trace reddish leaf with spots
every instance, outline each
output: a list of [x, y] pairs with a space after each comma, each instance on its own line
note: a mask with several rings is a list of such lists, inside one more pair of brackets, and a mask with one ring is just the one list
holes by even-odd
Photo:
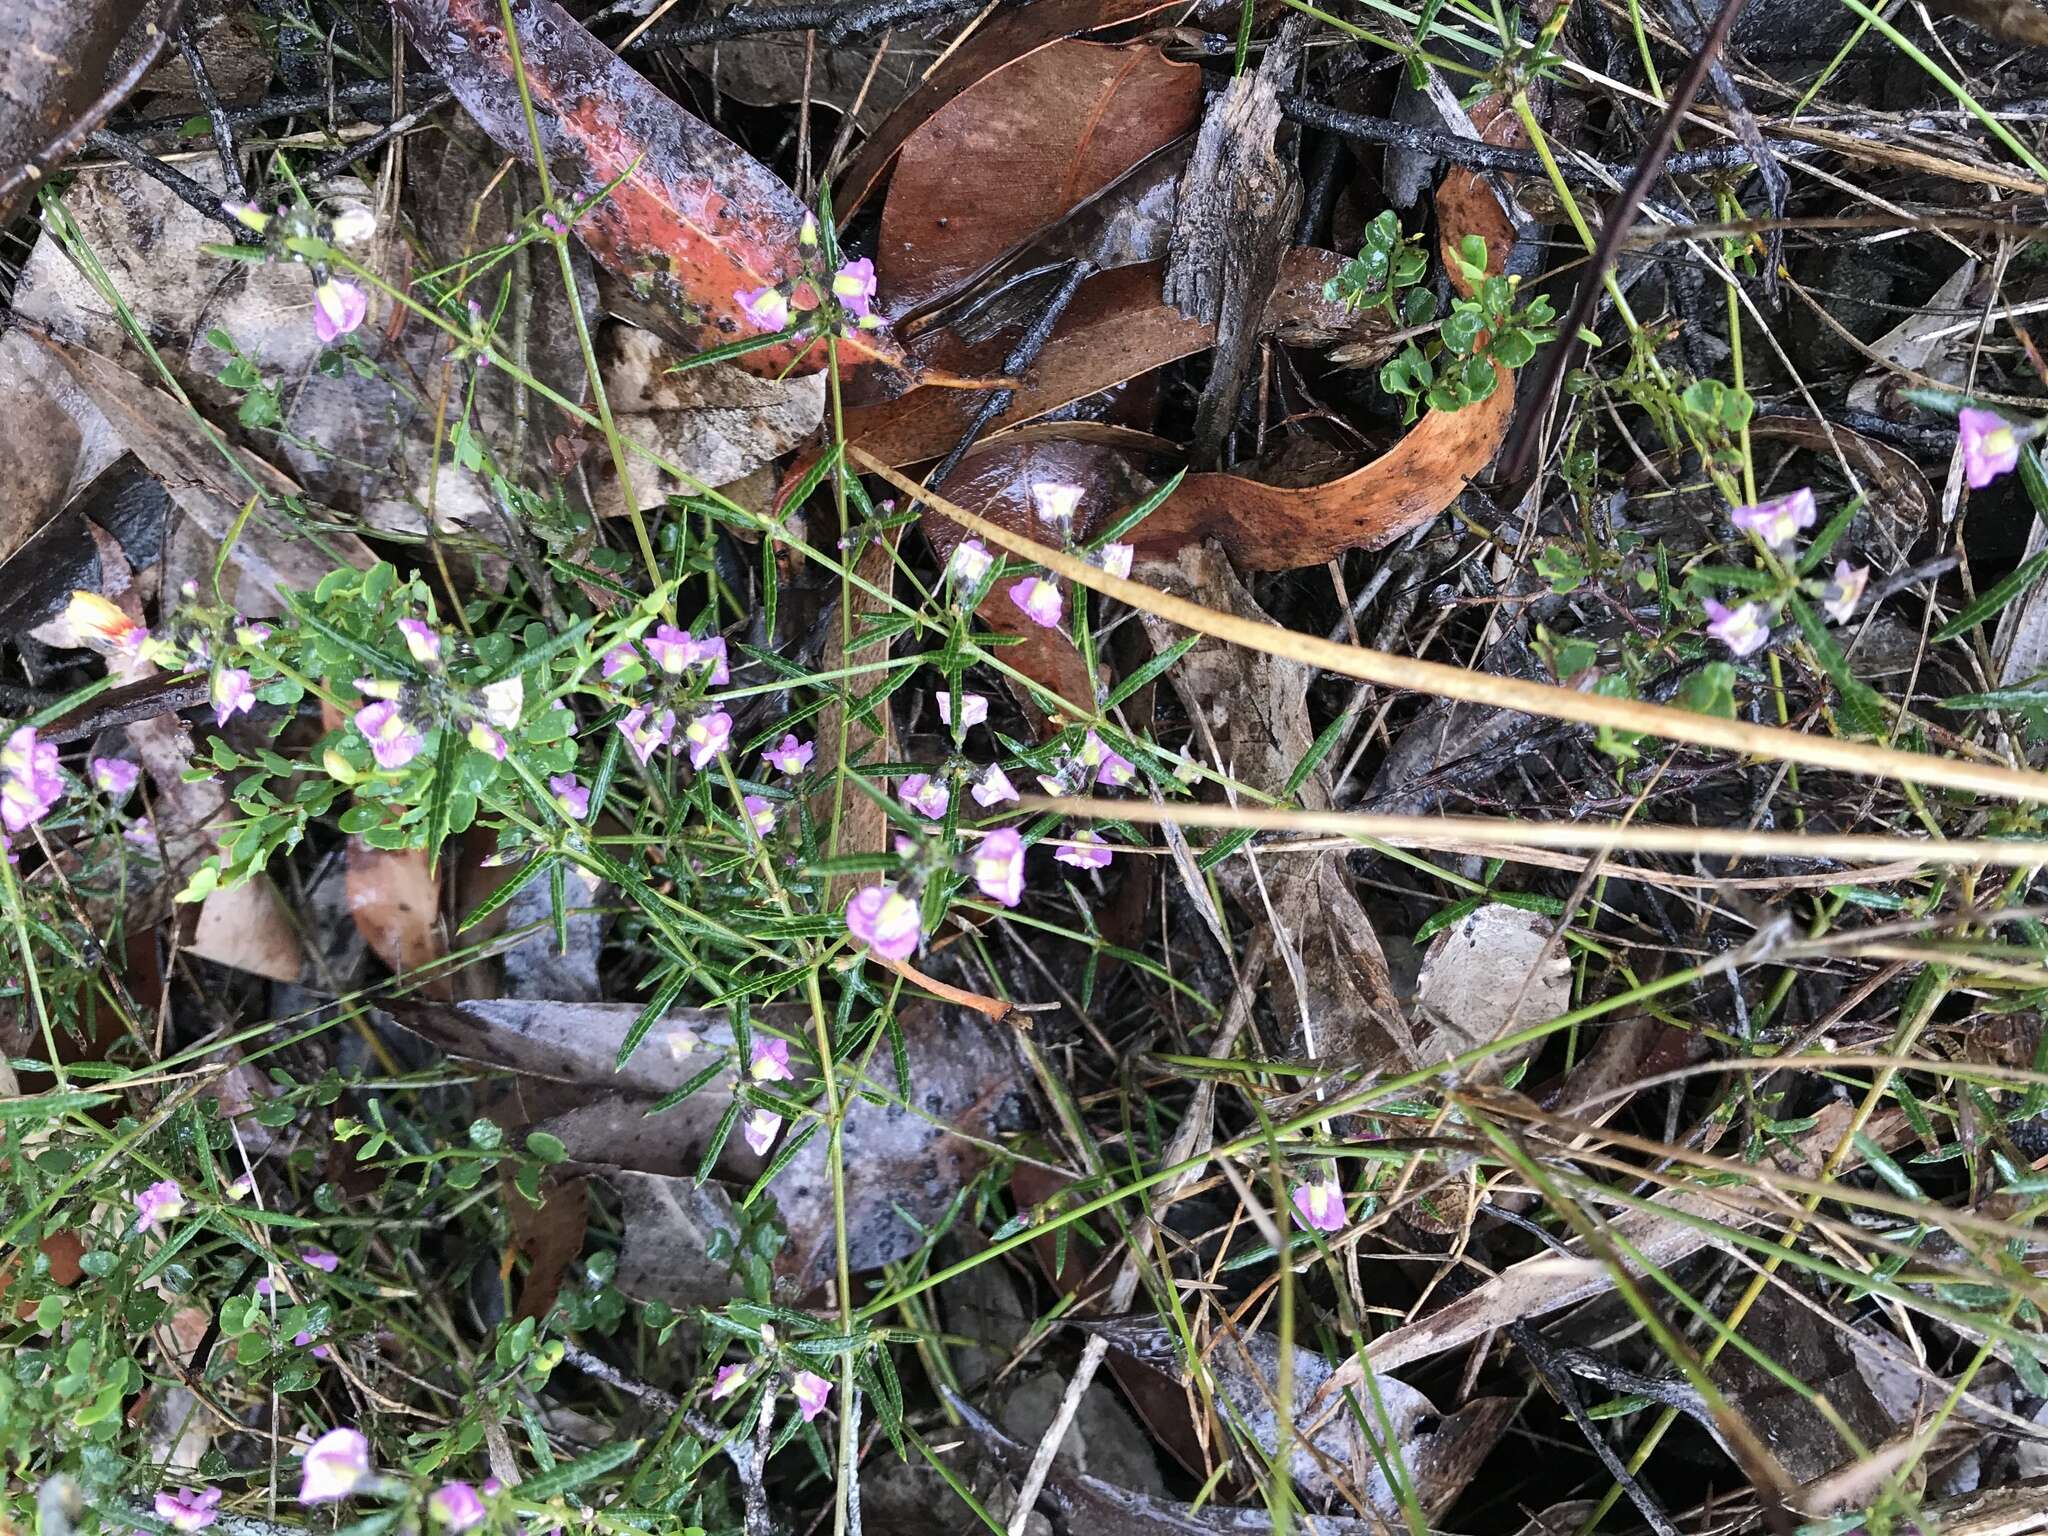
[[[648, 308], [665, 319], [669, 339], [698, 350], [733, 342], [755, 333], [734, 298], [736, 291], [792, 281], [801, 271], [798, 235], [806, 209], [778, 177], [728, 139], [674, 103], [618, 58], [552, 0], [512, 0], [510, 10], [540, 142], [558, 196], [581, 203], [605, 194], [573, 230], [598, 261], [630, 282]], [[503, 148], [530, 160], [534, 148], [498, 0], [390, 0], [413, 46], [487, 133]], [[823, 369], [826, 349], [816, 340], [752, 352], [737, 361], [763, 377]], [[885, 338], [865, 335], [841, 342], [842, 354], [902, 367], [904, 359]]]

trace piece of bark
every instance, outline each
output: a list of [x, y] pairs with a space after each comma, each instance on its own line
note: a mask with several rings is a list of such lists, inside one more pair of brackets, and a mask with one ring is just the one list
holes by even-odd
[[1239, 76], [1209, 107], [1186, 171], [1169, 241], [1164, 293], [1168, 303], [1217, 330], [1217, 346], [1198, 406], [1191, 461], [1198, 469], [1216, 466], [1255, 354], [1260, 320], [1277, 279], [1281, 256], [1300, 211], [1303, 190], [1297, 173], [1275, 146], [1281, 118], [1278, 96], [1292, 81], [1300, 55], [1302, 18], [1290, 18], [1255, 73]]

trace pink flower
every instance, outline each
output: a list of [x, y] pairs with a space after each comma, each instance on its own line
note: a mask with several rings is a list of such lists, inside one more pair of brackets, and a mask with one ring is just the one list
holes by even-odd
[[749, 1075], [754, 1081], [793, 1081], [793, 1074], [788, 1064], [789, 1050], [787, 1042], [773, 1037], [756, 1036], [752, 1045]]
[[640, 665], [641, 659], [631, 645], [621, 644], [611, 648], [605, 655], [601, 669], [602, 680], [609, 681], [628, 668]]
[[945, 575], [962, 589], [970, 592], [979, 587], [994, 563], [994, 559], [979, 539], [969, 537], [956, 546], [948, 560]]
[[1063, 606], [1060, 589], [1050, 581], [1037, 577], [1024, 577], [1009, 588], [1009, 595], [1013, 604], [1032, 622], [1042, 627], [1057, 627], [1061, 621]]
[[154, 1499], [154, 1513], [178, 1532], [193, 1532], [205, 1529], [215, 1523], [222, 1492], [217, 1487], [198, 1490], [187, 1487], [174, 1492], [166, 1491], [158, 1492]]
[[1844, 624], [1850, 622], [1866, 588], [1870, 573], [1867, 567], [1852, 568], [1844, 558], [1836, 566], [1833, 579], [1826, 587], [1823, 594], [1823, 604], [1826, 611], [1836, 622]]
[[999, 803], [1019, 800], [1019, 794], [999, 764], [992, 763], [979, 775], [970, 788], [970, 793], [977, 803], [987, 809]]
[[785, 775], [795, 777], [803, 773], [813, 759], [815, 750], [813, 744], [801, 741], [792, 734], [787, 734], [778, 745], [764, 753], [764, 760]]
[[672, 741], [676, 720], [674, 710], [664, 709], [650, 719], [650, 710], [644, 706], [637, 706], [618, 722], [618, 727], [639, 762], [644, 765], [656, 749]]
[[669, 675], [679, 675], [684, 667], [698, 660], [697, 645], [694, 639], [674, 626], [664, 623], [643, 643], [657, 665]]
[[224, 727], [233, 714], [249, 712], [255, 700], [249, 673], [242, 669], [222, 669], [213, 676], [210, 686], [210, 699], [215, 711], [217, 727]]
[[[986, 721], [989, 707], [987, 697], [974, 693], [962, 693], [961, 721], [963, 730]], [[952, 716], [951, 689], [942, 689], [936, 695], [938, 712], [942, 722], [950, 726], [953, 722]]]
[[481, 721], [473, 721], [467, 733], [467, 740], [472, 747], [501, 762], [507, 758], [509, 749], [505, 738], [495, 729]]
[[402, 618], [396, 624], [414, 661], [429, 670], [439, 670], [442, 645], [441, 636], [423, 621], [411, 618]]
[[1094, 770], [1095, 783], [1114, 788], [1122, 787], [1130, 782], [1136, 773], [1133, 763], [1119, 754], [1092, 730], [1087, 733], [1078, 761]]
[[474, 1487], [467, 1482], [451, 1481], [436, 1489], [428, 1498], [427, 1507], [430, 1518], [454, 1532], [466, 1531], [482, 1523], [487, 1517], [487, 1510], [482, 1498]]
[[275, 1292], [275, 1283], [271, 1277], [266, 1276], [258, 1278], [253, 1288], [256, 1295], [265, 1298], [271, 1297]]
[[708, 714], [695, 717], [685, 729], [683, 735], [688, 744], [690, 760], [693, 768], [701, 770], [716, 756], [727, 748], [731, 739], [732, 720], [730, 714], [723, 710], [716, 710]]
[[1126, 579], [1130, 577], [1134, 556], [1134, 546], [1127, 543], [1108, 543], [1095, 553], [1094, 559], [1099, 568], [1111, 575]]
[[756, 834], [764, 837], [775, 829], [777, 821], [777, 814], [773, 803], [762, 797], [749, 794], [742, 797], [743, 812]]
[[310, 1266], [326, 1273], [333, 1273], [339, 1268], [340, 1262], [339, 1256], [329, 1251], [309, 1248], [301, 1251], [300, 1256], [301, 1260]]
[[1785, 547], [1803, 530], [1812, 526], [1818, 517], [1812, 490], [1803, 487], [1782, 497], [1754, 505], [1735, 509], [1729, 517], [1735, 528], [1757, 535], [1769, 547], [1775, 550]]
[[1070, 533], [1084, 490], [1081, 486], [1052, 482], [1037, 482], [1030, 487], [1039, 521], [1063, 534]]
[[831, 1384], [827, 1379], [808, 1371], [800, 1371], [795, 1376], [792, 1385], [795, 1398], [804, 1421], [809, 1423], [825, 1408], [831, 1391]]
[[983, 839], [973, 854], [974, 877], [981, 893], [1007, 907], [1014, 908], [1019, 904], [1024, 886], [1025, 847], [1021, 836], [1015, 829], [1005, 828], [993, 832]]
[[869, 315], [872, 300], [878, 286], [872, 261], [865, 257], [843, 264], [832, 279], [832, 292], [854, 315], [864, 318]]
[[373, 757], [379, 768], [389, 771], [401, 769], [418, 756], [424, 746], [424, 737], [404, 716], [394, 701], [378, 700], [358, 711], [353, 722], [368, 741]]
[[730, 675], [726, 642], [723, 636], [714, 635], [694, 642], [696, 649], [695, 661], [700, 664], [710, 662], [712, 669], [708, 680], [713, 685], [721, 685], [730, 681]]
[[161, 1229], [165, 1223], [182, 1215], [185, 1209], [184, 1191], [178, 1181], [166, 1179], [149, 1185], [134, 1198], [138, 1216], [135, 1230], [137, 1234], [153, 1229]]
[[1769, 641], [1770, 631], [1757, 604], [1746, 602], [1731, 610], [1710, 597], [1703, 600], [1703, 607], [1710, 621], [1707, 627], [1707, 633], [1727, 646], [1735, 658], [1747, 657], [1763, 647]]
[[783, 1124], [782, 1118], [772, 1110], [757, 1107], [750, 1112], [742, 1127], [743, 1137], [750, 1149], [758, 1156], [765, 1156], [774, 1142]]
[[2017, 465], [2021, 440], [2013, 425], [1997, 413], [1974, 407], [1966, 407], [1959, 413], [1959, 434], [1967, 483], [1973, 489], [1985, 488]]
[[1106, 841], [1090, 830], [1074, 833], [1070, 841], [1059, 846], [1055, 854], [1057, 860], [1075, 867], [1087, 869], [1101, 869], [1112, 861], [1113, 851]]
[[1297, 1185], [1292, 1192], [1291, 1199], [1298, 1219], [1304, 1227], [1317, 1231], [1332, 1232], [1341, 1229], [1346, 1220], [1343, 1193], [1335, 1179], [1325, 1175], [1316, 1181]]
[[762, 332], [775, 333], [789, 328], [791, 311], [788, 299], [777, 287], [769, 285], [760, 288], [735, 290], [733, 297], [749, 321]]
[[747, 1367], [737, 1364], [729, 1364], [719, 1367], [709, 1396], [711, 1401], [719, 1401], [733, 1396], [744, 1386], [747, 1375]]
[[360, 1432], [352, 1428], [342, 1427], [329, 1431], [314, 1442], [304, 1457], [299, 1501], [306, 1504], [338, 1501], [347, 1497], [370, 1478], [371, 1471], [368, 1441]]
[[561, 217], [552, 211], [543, 211], [539, 221], [543, 227], [553, 234], [559, 236], [566, 236], [569, 231], [569, 226]]
[[63, 796], [63, 783], [58, 768], [58, 748], [55, 743], [39, 741], [35, 728], [23, 725], [11, 733], [0, 753], [0, 823], [7, 832], [20, 833], [41, 820]]
[[845, 919], [849, 933], [883, 959], [902, 961], [915, 951], [921, 938], [921, 912], [917, 902], [903, 894], [892, 884], [879, 884], [861, 889], [848, 902]]
[[590, 789], [580, 784], [575, 774], [551, 775], [548, 786], [557, 807], [566, 818], [580, 822], [588, 818]]
[[139, 780], [139, 766], [121, 759], [103, 757], [90, 759], [89, 768], [94, 785], [118, 803], [126, 798], [135, 788]]
[[368, 299], [363, 289], [350, 281], [331, 277], [315, 287], [313, 295], [313, 316], [316, 335], [321, 344], [329, 344], [360, 327], [367, 315]]
[[945, 785], [924, 774], [915, 774], [904, 779], [898, 790], [898, 797], [906, 806], [925, 818], [935, 821], [944, 820], [950, 801], [950, 794]]

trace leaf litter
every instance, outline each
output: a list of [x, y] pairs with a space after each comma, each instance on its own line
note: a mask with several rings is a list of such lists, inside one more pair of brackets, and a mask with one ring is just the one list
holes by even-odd
[[[34, 1456], [49, 1500], [70, 1498], [63, 1425], [129, 1423], [148, 1457], [257, 1506], [273, 1447], [360, 1418], [385, 1464], [488, 1469], [510, 1491], [765, 1533], [770, 1514], [1081, 1531], [1745, 1528], [2009, 1528], [2040, 1458], [2041, 934], [2030, 876], [1789, 854], [1781, 829], [2034, 840], [2041, 736], [2037, 288], [2020, 224], [1972, 225], [1986, 188], [2036, 189], [2023, 15], [1979, 7], [1929, 22], [1950, 74], [1874, 14], [1857, 48], [1795, 0], [1756, 0], [1728, 47], [1682, 4], [1617, 16], [1174, 11], [1137, 3], [709, 9], [683, 46], [608, 46], [612, 14], [536, 0], [338, 4], [332, 47], [226, 7], [111, 58], [104, 16], [63, 17], [82, 71], [62, 92], [1, 46], [0, 186], [112, 122], [25, 223], [0, 357], [11, 415], [0, 624], [10, 641], [8, 830], [5, 1120], [56, 1151], [8, 1162], [41, 1248], [127, 1210], [196, 1210], [248, 1264], [309, 1269], [272, 1330], [205, 1244], [125, 1288], [171, 1306], [136, 1352], [184, 1383], [150, 1406], [52, 1409]], [[2004, 767], [2020, 805], [1842, 776], [1762, 734], [1754, 760], [1658, 740], [1345, 677], [1296, 653], [1309, 634], [1573, 692]], [[1250, 627], [1216, 635], [991, 561], [914, 488], [921, 477], [973, 514]], [[1741, 857], [1513, 859], [1517, 826], [1613, 822], [1747, 831]], [[1487, 814], [1497, 834], [1427, 858], [1375, 837], [1286, 838], [1274, 809]], [[1613, 184], [1687, 70], [1711, 86], [1632, 235], [1572, 264], [1617, 217]], [[130, 1190], [66, 1141], [118, 1094], [177, 1198]], [[71, 1332], [119, 1261], [24, 1275], [23, 1329]], [[1116, 793], [1237, 807], [1239, 831], [1144, 824]], [[145, 785], [51, 815], [42, 729], [73, 780]], [[672, 1416], [658, 1450], [624, 1437], [619, 1399]], [[364, 1493], [452, 1522], [411, 1472]], [[1004, 796], [1091, 794], [1093, 824]], [[282, 1248], [280, 1218], [347, 1253]], [[56, 34], [32, 4], [0, 42]], [[380, 1419], [437, 1424], [394, 1452]], [[88, 1201], [36, 1185], [90, 1167]], [[1516, 388], [1539, 354], [1565, 389]], [[376, 229], [345, 260], [343, 209]]]

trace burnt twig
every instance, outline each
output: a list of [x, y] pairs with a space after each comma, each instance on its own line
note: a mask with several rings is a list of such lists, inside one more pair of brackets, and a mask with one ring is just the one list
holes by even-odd
[[822, 42], [836, 47], [869, 33], [903, 24], [976, 9], [978, 0], [864, 0], [852, 5], [825, 3], [800, 3], [729, 10], [724, 16], [675, 23], [650, 29], [630, 44], [627, 51], [700, 45], [768, 33], [818, 31]]
[[1631, 1499], [1658, 1536], [1678, 1536], [1677, 1529], [1649, 1492], [1636, 1480], [1609, 1441], [1599, 1431], [1589, 1415], [1580, 1390], [1557, 1353], [1528, 1323], [1515, 1323], [1505, 1331], [1522, 1350], [1539, 1377], [1564, 1408], [1605, 1468]]
[[1590, 318], [1605, 277], [1657, 177], [1662, 174], [1679, 124], [1690, 108], [1743, 7], [1744, 0], [1724, 0], [1711, 30], [1678, 82], [1663, 117], [1621, 195], [1607, 213], [1591, 259], [1582, 276], [1573, 305], [1547, 353], [1537, 383], [1517, 412], [1511, 443], [1503, 457], [1503, 475], [1512, 481], [1525, 473], [1531, 452], [1542, 431], [1542, 424]]
[[428, 115], [445, 105], [452, 99], [452, 93], [444, 87], [438, 89], [422, 104], [365, 138], [343, 148], [304, 173], [303, 180], [309, 185], [315, 185], [342, 173], [355, 163], [416, 126]]
[[117, 158], [163, 185], [182, 201], [208, 218], [238, 231], [240, 226], [226, 210], [221, 199], [206, 187], [152, 155], [128, 139], [107, 129], [93, 131], [87, 142], [93, 147]]
[[[1725, 64], [1716, 56], [1710, 63], [1709, 78], [1728, 115], [1741, 147], [1750, 155], [1765, 192], [1769, 212], [1774, 219], [1784, 216], [1790, 191], [1790, 178], [1763, 137], [1739, 85]], [[1775, 307], [1778, 302], [1778, 273], [1783, 235], [1775, 230], [1767, 232], [1763, 285], [1766, 299]], [[1670, 12], [1682, 42], [1691, 47], [1701, 47], [1699, 18], [1692, 0], [1677, 0]]]
[[[1097, 270], [1092, 263], [1077, 261], [1070, 265], [1060, 285], [1001, 364], [1004, 376], [1016, 377], [1034, 362], [1083, 282]], [[1000, 388], [985, 393], [960, 439], [927, 482], [934, 487], [945, 482], [984, 430], [1006, 410], [1015, 398], [1014, 389]]]
[[223, 185], [230, 198], [239, 201], [247, 201], [248, 190], [242, 174], [236, 147], [234, 128], [226, 109], [212, 83], [200, 51], [192, 39], [189, 25], [179, 27], [176, 39], [180, 51], [191, 75], [194, 89], [211, 123], [217, 155], [222, 169]]

